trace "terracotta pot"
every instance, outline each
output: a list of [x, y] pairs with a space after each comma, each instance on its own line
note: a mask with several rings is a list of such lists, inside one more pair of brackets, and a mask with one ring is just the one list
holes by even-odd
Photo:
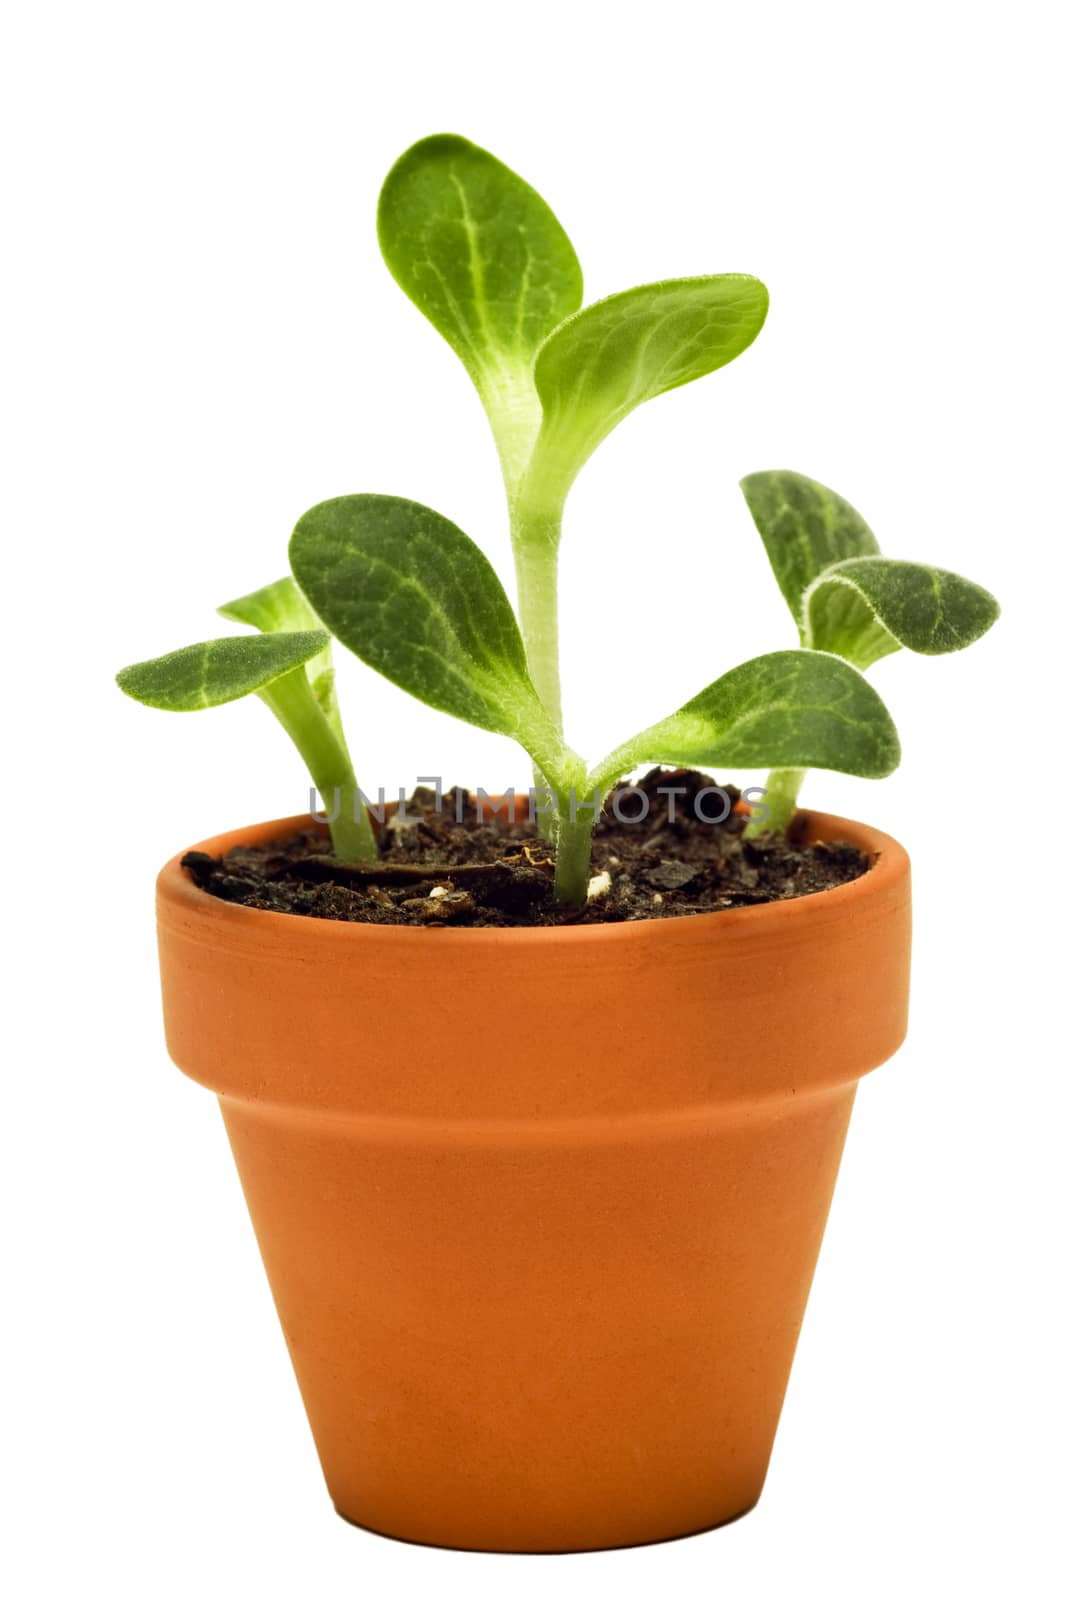
[[[873, 856], [872, 870], [851, 884], [800, 900], [675, 920], [552, 930], [418, 929], [340, 924], [232, 906], [199, 891], [174, 859], [159, 877], [160, 946], [168, 1049], [184, 1072], [216, 1091], [331, 1496], [343, 1517], [390, 1535], [450, 1547], [533, 1552], [593, 1549], [661, 1540], [716, 1526], [752, 1508], [762, 1487], [858, 1080], [894, 1052], [905, 1035], [910, 937], [909, 861], [895, 840], [852, 822], [811, 814], [810, 837], [853, 840]], [[302, 818], [224, 834], [198, 847], [210, 852], [286, 836]]]

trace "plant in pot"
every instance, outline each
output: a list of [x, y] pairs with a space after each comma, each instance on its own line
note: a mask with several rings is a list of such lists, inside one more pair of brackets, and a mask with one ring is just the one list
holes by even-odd
[[[755, 474], [743, 489], [800, 632], [800, 643], [725, 670], [680, 708], [591, 763], [565, 741], [558, 667], [556, 562], [569, 486], [600, 441], [637, 405], [741, 355], [763, 326], [767, 293], [754, 277], [698, 277], [639, 287], [582, 308], [580, 268], [566, 234], [539, 195], [488, 153], [452, 135], [416, 144], [388, 175], [380, 203], [379, 239], [392, 274], [463, 359], [487, 409], [503, 466], [516, 563], [517, 614], [479, 548], [438, 512], [393, 496], [358, 493], [318, 504], [299, 519], [290, 543], [292, 574], [221, 609], [257, 632], [212, 640], [124, 670], [119, 684], [144, 704], [189, 711], [257, 693], [288, 731], [325, 803], [327, 822], [291, 817], [209, 840], [165, 866], [157, 890], [167, 1046], [180, 1067], [217, 1094], [328, 1485], [338, 1511], [357, 1523], [420, 1542], [489, 1550], [566, 1551], [648, 1542], [712, 1527], [750, 1509], [760, 1494], [858, 1080], [898, 1048], [906, 1025], [910, 916], [907, 856], [896, 842], [858, 823], [794, 809], [802, 773], [817, 766], [877, 779], [897, 766], [900, 744], [887, 709], [860, 669], [900, 646], [934, 653], [971, 643], [998, 615], [991, 595], [954, 574], [882, 557], [867, 526], [839, 496], [793, 473]], [[416, 698], [520, 743], [534, 767], [526, 805], [438, 791], [390, 814], [360, 790], [340, 722], [331, 663], [332, 637]], [[751, 806], [693, 769], [773, 769]]]

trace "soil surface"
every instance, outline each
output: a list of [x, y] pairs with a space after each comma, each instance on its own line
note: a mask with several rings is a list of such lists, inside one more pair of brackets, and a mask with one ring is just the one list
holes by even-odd
[[[695, 772], [654, 769], [635, 785], [620, 785], [595, 828], [592, 862], [594, 892], [583, 910], [553, 904], [553, 848], [522, 815], [525, 803], [518, 798], [516, 822], [510, 823], [503, 809], [497, 819], [482, 820], [474, 797], [456, 790], [442, 796], [437, 810], [434, 791], [418, 790], [406, 800], [406, 816], [392, 815], [379, 830], [382, 858], [374, 863], [341, 862], [332, 857], [326, 832], [315, 827], [273, 845], [235, 848], [222, 859], [191, 851], [182, 860], [200, 888], [224, 900], [260, 909], [343, 921], [424, 926], [556, 926], [684, 916], [799, 897], [849, 882], [868, 870], [868, 858], [849, 843], [800, 844], [779, 835], [744, 840], [745, 814], [733, 808], [722, 821], [711, 820], [739, 801], [739, 790], [720, 785], [727, 802], [712, 791], [713, 779]], [[635, 822], [617, 820], [642, 814], [646, 800], [646, 818]]]

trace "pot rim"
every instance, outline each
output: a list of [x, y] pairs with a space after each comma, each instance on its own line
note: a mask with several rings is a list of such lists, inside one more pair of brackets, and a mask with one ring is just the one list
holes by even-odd
[[682, 928], [698, 924], [708, 927], [715, 918], [727, 937], [745, 929], [754, 935], [809, 918], [848, 915], [854, 907], [886, 892], [909, 872], [909, 856], [895, 838], [866, 824], [827, 813], [805, 810], [796, 813], [808, 843], [831, 841], [852, 843], [869, 857], [869, 870], [850, 882], [796, 898], [685, 916], [547, 927], [426, 927], [341, 921], [259, 909], [223, 901], [197, 886], [180, 861], [189, 849], [219, 856], [237, 844], [283, 839], [309, 826], [308, 813], [232, 829], [180, 851], [167, 861], [157, 877], [158, 913], [188, 923], [191, 919], [231, 940], [248, 933], [286, 932], [288, 942], [314, 946], [330, 940], [408, 942], [425, 948], [429, 936], [457, 947], [506, 941], [515, 950], [528, 945], [545, 950], [564, 944], [583, 944], [598, 940], [623, 944], [638, 939], [679, 939]]

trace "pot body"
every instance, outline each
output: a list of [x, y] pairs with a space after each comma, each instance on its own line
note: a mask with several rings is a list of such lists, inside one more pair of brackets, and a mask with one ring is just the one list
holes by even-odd
[[[908, 858], [894, 841], [851, 822], [810, 815], [811, 836], [853, 840], [872, 855], [872, 870], [850, 885], [795, 901], [667, 921], [559, 929], [416, 929], [331, 923], [230, 906], [199, 891], [174, 860], [160, 874], [158, 908], [168, 1049], [180, 1067], [217, 1094], [331, 1497], [343, 1517], [397, 1537], [460, 1548], [538, 1552], [601, 1548], [654, 1541], [711, 1527], [747, 1511], [760, 1495], [859, 1077], [897, 1049], [906, 1027], [910, 924]], [[204, 842], [206, 852], [282, 837], [299, 824], [290, 819]]]

